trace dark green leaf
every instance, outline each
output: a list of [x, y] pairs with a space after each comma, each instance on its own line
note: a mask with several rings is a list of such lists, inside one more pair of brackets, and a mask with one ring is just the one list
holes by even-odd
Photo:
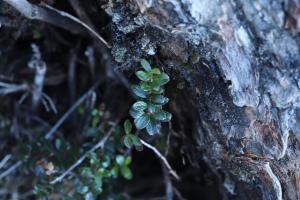
[[60, 149], [62, 143], [60, 139], [58, 137], [55, 141], [55, 146], [57, 150], [61, 150]]
[[97, 189], [101, 191], [103, 181], [102, 183], [102, 173], [98, 171], [95, 173], [94, 181], [95, 179], [95, 184], [97, 188]]
[[91, 113], [92, 117], [93, 116], [99, 115], [97, 114], [99, 113], [97, 109], [93, 109]]
[[117, 155], [116, 157], [116, 161], [119, 166], [123, 165], [123, 164], [125, 160], [124, 156], [122, 155]]
[[132, 109], [131, 109], [129, 113], [130, 113], [130, 115], [134, 118], [138, 118], [145, 113], [143, 111], [139, 111]]
[[160, 69], [156, 68], [152, 69], [151, 72], [152, 74], [156, 74], [157, 75], [161, 73]]
[[119, 169], [118, 165], [114, 165], [114, 166], [110, 173], [112, 176], [112, 177], [117, 178], [118, 177]]
[[153, 83], [155, 86], [160, 86], [166, 84], [168, 81], [169, 83], [170, 78], [169, 77], [166, 73], [161, 73], [163, 74], [158, 75], [154, 78]]
[[129, 134], [132, 130], [132, 126], [131, 122], [127, 119], [124, 123], [124, 129], [126, 134]]
[[131, 171], [130, 168], [125, 165], [124, 164], [121, 168], [121, 173], [124, 178], [128, 179], [132, 179], [133, 176]]
[[135, 73], [138, 78], [143, 81], [149, 81], [150, 79], [150, 75], [147, 73], [143, 71], [138, 71]]
[[164, 89], [162, 87], [158, 86], [159, 87], [154, 87], [155, 90], [152, 91], [153, 94], [160, 94], [164, 93]]
[[142, 144], [140, 140], [140, 138], [135, 135], [131, 134], [130, 136], [133, 144], [135, 146], [141, 146]]
[[102, 162], [101, 163], [102, 167], [104, 168], [108, 168], [110, 166], [111, 162], [111, 160], [109, 156], [105, 156]]
[[134, 94], [138, 97], [142, 98], [146, 98], [147, 94], [147, 92], [143, 90], [140, 86], [135, 85], [135, 86], [132, 87], [132, 90]]
[[158, 104], [162, 104], [162, 105], [167, 103], [167, 102], [170, 100], [162, 95], [156, 95], [154, 96], [153, 96], [152, 100], [153, 102]]
[[139, 102], [134, 103], [132, 107], [134, 109], [132, 110], [140, 111], [144, 111], [147, 107], [147, 103], [146, 103], [142, 101], [137, 101]]
[[155, 105], [154, 104], [149, 104], [148, 107], [149, 114], [150, 113], [152, 114], [155, 113], [156, 109], [157, 109]]
[[147, 71], [150, 71], [151, 70], [151, 66], [150, 66], [149, 62], [144, 59], [141, 59], [141, 64], [143, 68]]
[[141, 89], [145, 91], [149, 91], [153, 88], [146, 82], [142, 82], [140, 85]]
[[158, 133], [157, 123], [156, 123], [154, 119], [151, 119], [147, 126], [146, 125], [146, 129], [149, 134], [149, 135], [153, 135], [157, 133]]
[[156, 112], [153, 116], [155, 120], [157, 120], [167, 122], [171, 120], [172, 116], [171, 114], [165, 111], [158, 111], [160, 112]]
[[132, 140], [131, 139], [130, 134], [126, 135], [125, 134], [123, 141], [124, 145], [128, 148], [132, 148], [133, 144]]
[[146, 127], [149, 123], [150, 122], [150, 118], [149, 115], [145, 114], [142, 115], [138, 118], [135, 119], [134, 122], [137, 129], [142, 129]]
[[133, 157], [130, 156], [126, 157], [126, 158], [124, 162], [124, 165], [128, 165], [131, 164], [132, 160], [132, 158]]

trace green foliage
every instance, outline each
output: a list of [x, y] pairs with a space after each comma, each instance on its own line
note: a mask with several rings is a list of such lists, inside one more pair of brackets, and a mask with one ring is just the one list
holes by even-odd
[[[109, 187], [114, 187], [115, 179], [122, 178], [128, 180], [132, 179], [133, 175], [130, 166], [132, 159], [130, 155], [125, 155], [122, 140], [123, 131], [122, 127], [117, 126], [113, 135], [105, 144], [104, 149], [98, 150], [89, 154], [88, 158], [66, 178], [61, 182], [51, 185], [50, 182], [57, 176], [62, 173], [80, 158], [83, 153], [87, 151], [105, 135], [103, 128], [109, 125], [102, 121], [103, 112], [97, 109], [92, 109], [90, 116], [91, 116], [90, 123], [83, 135], [86, 140], [83, 146], [77, 148], [76, 144], [72, 144], [63, 138], [56, 138], [52, 144], [47, 141], [42, 141], [30, 145], [29, 150], [26, 146], [29, 156], [38, 153], [42, 156], [36, 160], [28, 159], [25, 165], [34, 166], [35, 174], [39, 177], [33, 191], [36, 196], [42, 198], [47, 197], [51, 200], [51, 195], [62, 197], [59, 199], [77, 199], [94, 200], [99, 197], [106, 199], [112, 195], [119, 195], [115, 192], [111, 192], [107, 193]], [[124, 123], [124, 131], [128, 137], [129, 143], [141, 147], [140, 139], [132, 134], [132, 123], [127, 119]], [[53, 157], [53, 147], [57, 153]], [[79, 108], [78, 112], [82, 112]]]
[[[136, 75], [140, 81], [140, 85], [135, 85], [131, 88], [137, 100], [132, 106], [130, 111], [130, 115], [134, 118], [134, 124], [137, 129], [142, 129], [146, 128], [147, 133], [150, 135], [154, 135], [158, 133], [158, 127], [161, 122], [167, 122], [171, 120], [172, 116], [171, 114], [163, 110], [162, 106], [169, 102], [169, 99], [163, 95], [164, 91], [163, 86], [164, 85], [169, 82], [170, 79], [168, 75], [157, 68], [152, 68], [146, 60], [142, 59], [141, 64], [144, 70], [136, 71]], [[128, 136], [128, 132], [124, 140], [125, 145], [129, 147], [133, 145], [131, 141], [131, 136]]]
[[142, 149], [142, 144], [139, 138], [135, 135], [131, 133], [132, 129], [132, 125], [130, 121], [128, 120], [127, 119], [124, 123], [124, 128], [126, 135], [124, 137], [123, 142], [126, 147], [129, 148], [135, 147], [136, 150], [141, 151]]
[[120, 173], [125, 179], [131, 179], [133, 176], [129, 166], [132, 160], [130, 156], [126, 157], [120, 154], [115, 156], [116, 157], [111, 157], [107, 155], [97, 155], [96, 153], [92, 153], [89, 157], [89, 164], [80, 168], [79, 171], [79, 180], [76, 189], [77, 195], [80, 195], [87, 200], [87, 196], [95, 200], [97, 196], [102, 193], [105, 181], [106, 182], [111, 179], [117, 179]]

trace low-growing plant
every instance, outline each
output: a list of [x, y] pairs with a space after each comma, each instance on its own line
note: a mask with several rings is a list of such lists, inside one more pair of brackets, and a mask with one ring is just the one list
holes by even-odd
[[[132, 90], [137, 101], [132, 106], [129, 113], [134, 119], [133, 125], [129, 119], [125, 120], [123, 127], [119, 124], [110, 123], [105, 117], [105, 109], [101, 107], [90, 110], [85, 110], [83, 106], [78, 108], [79, 115], [88, 119], [80, 136], [74, 140], [67, 138], [62, 135], [57, 136], [52, 142], [42, 137], [29, 143], [20, 143], [19, 148], [22, 153], [18, 159], [22, 161], [22, 167], [29, 173], [33, 174], [32, 181], [34, 186], [33, 193], [37, 198], [44, 199], [61, 199], [65, 200], [76, 199], [80, 199], [93, 200], [101, 197], [101, 199], [124, 199], [123, 192], [117, 186], [115, 179], [123, 177], [128, 180], [132, 178], [133, 174], [130, 167], [132, 160], [130, 153], [124, 146], [141, 151], [144, 143], [133, 130], [135, 128], [139, 130], [145, 129], [150, 136], [157, 134], [161, 123], [170, 121], [173, 116], [162, 108], [170, 100], [164, 94], [164, 86], [170, 79], [168, 75], [157, 68], [152, 68], [146, 60], [141, 60], [141, 66], [144, 68], [135, 73], [140, 81], [138, 85], [133, 85]], [[10, 121], [3, 121], [0, 125], [3, 129], [9, 127]], [[108, 135], [109, 135], [101, 147], [93, 148]]]
[[130, 111], [130, 115], [134, 118], [134, 123], [137, 129], [142, 129], [146, 128], [147, 134], [152, 135], [158, 133], [158, 128], [161, 122], [167, 122], [171, 120], [172, 116], [169, 112], [163, 110], [163, 105], [169, 102], [168, 98], [164, 96], [164, 90], [163, 85], [169, 82], [170, 79], [168, 75], [160, 70], [159, 68], [152, 68], [146, 60], [142, 59], [141, 64], [144, 70], [140, 70], [135, 73], [140, 80], [139, 85], [134, 85], [132, 89], [134, 94], [137, 101], [133, 104]]
[[[38, 178], [33, 191], [36, 196], [41, 198], [54, 196], [58, 196], [65, 200], [74, 199], [80, 199], [93, 200], [99, 197], [106, 199], [112, 198], [111, 195], [118, 196], [123, 195], [116, 190], [108, 194], [104, 192], [109, 188], [115, 186], [115, 179], [122, 177], [128, 180], [132, 178], [133, 176], [130, 166], [132, 160], [131, 156], [124, 153], [124, 147], [122, 143], [123, 128], [119, 125], [116, 126], [110, 140], [106, 142], [104, 148], [90, 153], [85, 161], [67, 177], [63, 181], [53, 184], [49, 184], [59, 173], [64, 171], [82, 155], [82, 153], [87, 151], [105, 135], [103, 128], [109, 125], [106, 122], [102, 121], [103, 112], [97, 109], [93, 109], [90, 115], [91, 119], [89, 125], [83, 133], [82, 137], [85, 141], [84, 145], [80, 146], [80, 147], [73, 145], [63, 138], [57, 138], [53, 145], [44, 139], [37, 144], [33, 144], [29, 153], [31, 155], [39, 153], [43, 159], [34, 160], [30, 159], [25, 163], [31, 162], [30, 165], [35, 166], [34, 169], [35, 173]], [[55, 156], [49, 156], [54, 148], [57, 153]], [[80, 108], [78, 113], [82, 112]]]
[[[164, 90], [163, 86], [170, 81], [169, 76], [158, 68], [152, 68], [148, 61], [141, 59], [141, 65], [143, 69], [136, 72], [135, 74], [141, 82], [137, 85], [133, 85], [132, 90], [136, 99], [136, 101], [132, 106], [130, 110], [130, 114], [134, 119], [134, 124], [137, 129], [146, 129], [147, 133], [152, 136], [158, 133], [161, 122], [167, 122], [171, 120], [172, 116], [169, 112], [163, 110], [163, 106], [169, 102], [168, 98], [164, 96]], [[134, 147], [138, 150], [142, 149], [142, 145], [139, 139], [136, 135], [132, 134], [132, 123], [127, 119], [124, 123], [124, 129], [126, 134], [124, 138], [124, 144], [129, 148]]]

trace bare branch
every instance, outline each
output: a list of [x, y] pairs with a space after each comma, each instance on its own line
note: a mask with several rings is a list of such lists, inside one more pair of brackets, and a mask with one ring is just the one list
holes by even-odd
[[177, 180], [180, 180], [180, 178], [177, 174], [172, 168], [165, 157], [158, 151], [155, 147], [141, 139], [141, 143], [147, 147], [148, 148], [152, 150], [165, 165], [167, 169], [168, 169], [170, 174]]
[[28, 62], [28, 67], [34, 70], [35, 70], [35, 74], [33, 86], [32, 97], [32, 107], [35, 108], [38, 104], [42, 96], [43, 87], [44, 83], [45, 76], [47, 67], [46, 68], [46, 64], [42, 59], [41, 54], [38, 46], [34, 44], [32, 44], [31, 47], [32, 47], [33, 55], [29, 63]]
[[15, 84], [0, 82], [0, 95], [6, 95], [11, 93], [15, 93], [28, 90], [29, 88], [30, 87], [26, 84]]
[[173, 200], [173, 188], [172, 183], [170, 179], [168, 171], [166, 167], [162, 161], [161, 161], [164, 177], [165, 184], [166, 200]]
[[71, 107], [56, 123], [47, 133], [44, 138], [49, 140], [51, 139], [53, 135], [57, 130], [70, 115], [75, 111], [88, 96], [90, 96], [90, 95], [94, 89], [96, 89], [100, 83], [100, 80], [98, 80], [90, 89], [75, 102]]
[[1, 160], [0, 165], [0, 169], [5, 166], [6, 163], [11, 159], [11, 155], [9, 154], [7, 155]]
[[14, 164], [9, 168], [7, 170], [0, 174], [0, 180], [7, 176], [20, 166], [22, 163], [23, 162], [19, 161]]
[[115, 126], [114, 126], [112, 127], [111, 127], [107, 134], [97, 143], [88, 151], [81, 157], [71, 166], [61, 175], [49, 183], [52, 184], [56, 184], [57, 182], [61, 182], [64, 178], [66, 176], [82, 163], [90, 154], [100, 148], [103, 148], [107, 140], [112, 134], [114, 130]]
[[106, 46], [109, 48], [111, 48], [109, 44], [94, 30], [85, 23], [83, 22], [79, 19], [63, 11], [58, 10], [48, 5], [44, 4], [43, 3], [43, 8], [42, 6], [38, 6], [34, 4], [29, 3], [27, 0], [3, 0], [12, 6], [27, 18], [42, 21], [58, 26], [67, 30], [72, 31], [82, 32], [85, 30], [87, 30], [94, 36], [99, 40]]

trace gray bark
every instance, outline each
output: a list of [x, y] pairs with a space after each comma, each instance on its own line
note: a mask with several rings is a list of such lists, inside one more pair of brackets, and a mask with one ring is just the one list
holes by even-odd
[[224, 198], [249, 199], [300, 199], [300, 162], [299, 158], [300, 148], [299, 138], [300, 132], [300, 77], [299, 37], [300, 27], [300, 2], [296, 0], [136, 0], [130, 1], [111, 1], [103, 7], [112, 18], [112, 54], [120, 69], [125, 70], [133, 70], [132, 63], [136, 63], [141, 57], [145, 57], [158, 66], [162, 66], [171, 76], [175, 85], [184, 85], [184, 89], [169, 88], [167, 91], [172, 101], [170, 107], [178, 124], [177, 131], [185, 134], [191, 141], [191, 149], [194, 149], [194, 160], [204, 160], [220, 178], [221, 184], [220, 190]]

